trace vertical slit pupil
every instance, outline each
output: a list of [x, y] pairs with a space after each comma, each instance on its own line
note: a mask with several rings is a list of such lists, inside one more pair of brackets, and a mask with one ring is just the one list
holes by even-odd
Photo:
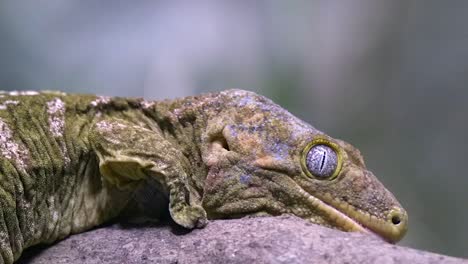
[[320, 169], [322, 172], [325, 163], [326, 157], [326, 151], [323, 151], [322, 156], [321, 164]]

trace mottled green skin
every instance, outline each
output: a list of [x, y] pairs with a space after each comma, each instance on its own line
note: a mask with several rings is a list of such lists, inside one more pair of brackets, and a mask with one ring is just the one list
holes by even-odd
[[[161, 203], [169, 203], [169, 211], [175, 222], [187, 228], [204, 227], [208, 219], [239, 217], [245, 215], [265, 215], [294, 214], [313, 222], [345, 230], [358, 230], [351, 220], [346, 222], [338, 210], [378, 233], [381, 226], [389, 224], [389, 214], [397, 213], [402, 222], [396, 234], [388, 239], [394, 241], [400, 239], [406, 229], [406, 214], [396, 200], [365, 167], [359, 152], [347, 143], [331, 138], [295, 117], [269, 100], [253, 93], [239, 90], [232, 90], [219, 93], [157, 102], [140, 99], [98, 97], [93, 95], [67, 95], [55, 92], [33, 93], [4, 93], [0, 95], [0, 263], [11, 263], [19, 257], [25, 248], [40, 243], [49, 243], [100, 224], [124, 212], [143, 212], [153, 218]], [[337, 179], [318, 180], [304, 172], [301, 163], [304, 147], [317, 137], [323, 137], [343, 149], [343, 166]], [[366, 215], [364, 220], [351, 214], [358, 211]]]

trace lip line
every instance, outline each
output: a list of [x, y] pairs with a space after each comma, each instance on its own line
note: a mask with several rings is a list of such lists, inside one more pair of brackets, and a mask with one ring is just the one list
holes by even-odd
[[310, 204], [312, 208], [317, 209], [325, 213], [327, 218], [333, 221], [346, 231], [358, 231], [366, 233], [369, 233], [369, 231], [372, 231], [372, 233], [376, 233], [373, 231], [368, 229], [363, 223], [361, 223], [342, 212], [333, 206], [309, 194], [298, 186], [300, 191], [303, 195], [306, 201]]
[[[349, 213], [349, 210], [345, 209], [344, 212], [337, 208], [333, 203], [323, 202], [326, 205], [330, 207], [328, 208], [334, 209], [334, 212], [336, 212], [338, 217], [341, 217], [358, 225], [364, 230], [368, 233], [372, 233], [377, 235], [382, 238], [387, 239], [386, 237], [385, 237], [381, 234], [367, 226], [367, 223], [360, 222], [360, 221], [346, 214]], [[358, 211], [354, 210], [352, 212], [359, 214], [363, 214]], [[346, 203], [346, 205], [349, 208], [350, 205]]]

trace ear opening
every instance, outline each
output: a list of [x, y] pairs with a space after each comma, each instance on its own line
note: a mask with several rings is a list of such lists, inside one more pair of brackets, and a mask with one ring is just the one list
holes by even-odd
[[220, 132], [210, 136], [208, 143], [206, 155], [205, 154], [203, 160], [204, 158], [205, 163], [209, 166], [217, 164], [220, 157], [225, 155], [230, 149], [229, 145], [226, 138], [225, 137], [222, 132], [221, 130]]
[[223, 133], [223, 131], [221, 131], [211, 136], [210, 140], [210, 144], [219, 148], [221, 148], [227, 151], [230, 151], [230, 148], [226, 138]]
[[218, 144], [224, 149], [228, 151], [230, 150], [228, 143], [225, 137], [221, 134], [220, 135], [216, 137], [212, 140], [212, 145], [213, 143]]

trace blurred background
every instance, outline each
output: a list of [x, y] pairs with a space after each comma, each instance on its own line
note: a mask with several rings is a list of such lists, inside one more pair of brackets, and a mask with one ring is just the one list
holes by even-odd
[[21, 90], [56, 89], [70, 92], [143, 97], [158, 99], [184, 96], [230, 88], [244, 88], [268, 96], [294, 114], [330, 135], [350, 142], [361, 150], [368, 166], [398, 198], [410, 214], [410, 230], [402, 245], [460, 257], [468, 257], [468, 176], [464, 170], [467, 162], [468, 66], [468, 1], [405, 0], [385, 1], [378, 0], [346, 1], [149, 1], [89, 1], [67, 0], [22, 1], [2, 0], [0, 4], [0, 90]]

